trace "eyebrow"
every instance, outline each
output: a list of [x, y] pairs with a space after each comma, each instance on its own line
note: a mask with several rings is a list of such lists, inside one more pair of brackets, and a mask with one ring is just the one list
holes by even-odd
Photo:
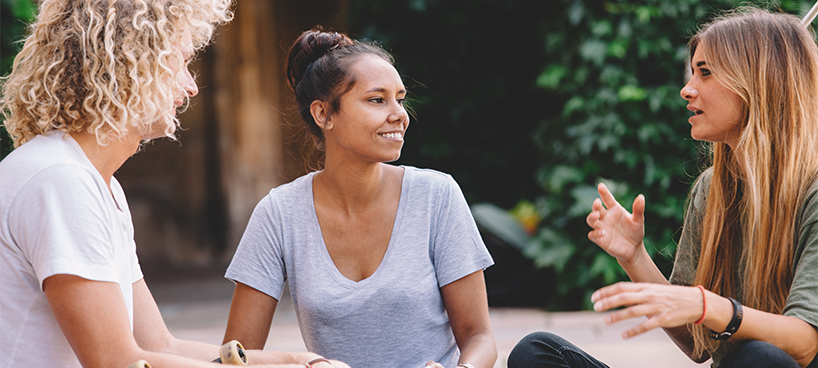
[[[384, 88], [380, 87], [376, 87], [366, 91], [366, 93], [377, 92], [384, 93], [388, 91]], [[402, 89], [397, 92], [405, 94], [407, 92], [406, 89]]]
[[700, 67], [707, 64], [705, 61], [701, 61], [697, 63], [696, 66], [699, 67]]

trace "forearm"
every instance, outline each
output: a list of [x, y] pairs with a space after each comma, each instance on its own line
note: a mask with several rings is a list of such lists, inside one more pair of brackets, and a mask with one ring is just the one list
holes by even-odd
[[[743, 307], [743, 318], [739, 328], [729, 341], [735, 343], [748, 340], [755, 340], [767, 342], [782, 349], [803, 367], [810, 363], [818, 351], [818, 332], [813, 326], [798, 318], [759, 311], [748, 307]], [[706, 317], [703, 323], [706, 327], [714, 331], [721, 332], [725, 330], [733, 316], [733, 307], [729, 300], [714, 293], [707, 291], [707, 310]]]
[[687, 324], [682, 326], [667, 328], [663, 328], [664, 331], [679, 349], [693, 361], [697, 363], [702, 363], [708, 360], [711, 357], [706, 352], [699, 356], [694, 356], [694, 343], [692, 335]]
[[463, 345], [459, 347], [461, 351], [461, 356], [459, 362], [464, 363], [468, 363], [477, 368], [490, 368], [494, 366], [497, 358], [497, 353], [495, 340], [491, 333], [484, 333], [482, 334], [477, 334], [468, 339]]
[[[254, 364], [297, 364], [303, 367], [304, 364], [322, 356], [309, 352], [294, 352], [274, 351], [252, 350], [245, 350], [248, 361]], [[211, 361], [219, 357], [219, 347], [201, 342], [181, 340], [176, 340], [172, 347], [166, 353], [183, 356], [199, 360]]]
[[319, 354], [308, 352], [291, 352], [273, 351], [249, 350], [245, 352], [247, 353], [248, 361], [249, 361], [255, 364], [299, 364], [302, 368], [305, 363], [309, 362], [317, 358], [322, 358]]

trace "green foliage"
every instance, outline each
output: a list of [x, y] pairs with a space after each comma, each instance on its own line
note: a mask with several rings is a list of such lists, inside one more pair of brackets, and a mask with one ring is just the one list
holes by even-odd
[[[385, 0], [374, 2], [361, 0], [350, 2], [350, 28], [355, 34], [381, 41], [396, 54], [400, 71], [407, 79], [421, 82], [409, 86], [419, 101], [402, 162], [451, 172], [461, 185], [470, 203], [488, 201], [509, 209], [521, 199], [530, 199], [542, 218], [536, 231], [521, 248], [539, 266], [557, 270], [557, 293], [548, 307], [556, 309], [588, 308], [590, 294], [597, 288], [627, 278], [615, 260], [587, 239], [588, 226], [584, 221], [597, 194], [596, 183], [605, 182], [627, 209], [639, 192], [647, 197], [645, 245], [662, 271], [668, 275], [681, 227], [688, 190], [706, 162], [702, 148], [690, 138], [686, 102], [678, 95], [685, 78], [686, 41], [696, 29], [723, 9], [752, 4], [804, 15], [813, 3], [808, 1], [662, 0], [411, 0]], [[413, 129], [422, 131], [420, 135], [411, 136]]]
[[[36, 12], [36, 6], [32, 0], [0, 0], [0, 75], [5, 76], [10, 72], [13, 60], [21, 45], [17, 42], [24, 36], [26, 24], [33, 20]], [[8, 154], [13, 148], [12, 142], [5, 129], [0, 127], [0, 160]], [[2, 118], [0, 115], [0, 123], [2, 123]]]
[[[560, 279], [557, 290], [561, 297], [554, 307], [571, 309], [589, 307], [589, 296], [596, 288], [628, 278], [617, 262], [588, 240], [585, 219], [597, 194], [596, 183], [605, 182], [623, 206], [628, 208], [640, 192], [647, 198], [645, 246], [666, 276], [671, 267], [690, 185], [706, 163], [701, 148], [689, 138], [686, 103], [678, 93], [684, 83], [687, 38], [721, 9], [729, 9], [748, 2], [684, 0], [646, 0], [634, 1], [562, 0], [557, 6], [561, 11], [545, 30], [544, 45], [547, 55], [536, 84], [562, 105], [561, 113], [545, 114], [534, 134], [542, 155], [537, 177], [543, 192], [536, 200], [543, 216], [539, 232], [530, 242], [526, 253], [539, 264], [556, 267]], [[805, 13], [811, 4], [799, 1], [759, 2], [760, 6], [775, 6], [799, 14]]]

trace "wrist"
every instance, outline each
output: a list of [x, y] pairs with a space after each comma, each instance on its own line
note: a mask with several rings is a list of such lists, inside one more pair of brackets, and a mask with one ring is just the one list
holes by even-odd
[[635, 246], [636, 249], [633, 254], [630, 258], [617, 258], [617, 262], [619, 263], [621, 267], [627, 271], [630, 268], [634, 268], [638, 267], [641, 262], [646, 258], [644, 257], [650, 258], [645, 247], [644, 242], [640, 242], [639, 244]]

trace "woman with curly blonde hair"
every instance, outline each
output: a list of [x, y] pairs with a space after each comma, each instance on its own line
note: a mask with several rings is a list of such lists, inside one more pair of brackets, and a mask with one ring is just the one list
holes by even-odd
[[[620, 283], [600, 289], [591, 296], [596, 311], [606, 311], [623, 307], [605, 317], [607, 324], [643, 315], [648, 319], [622, 335], [631, 337], [661, 326], [682, 351], [698, 363], [713, 357], [713, 367], [818, 367], [818, 225], [818, 156], [814, 150], [818, 145], [818, 50], [813, 33], [805, 28], [797, 17], [746, 7], [718, 18], [703, 28], [689, 43], [692, 77], [680, 92], [693, 116], [689, 118], [692, 138], [710, 142], [712, 165], [698, 178], [691, 194], [671, 279], [666, 279], [651, 260], [643, 244], [645, 198], [640, 195], [634, 201], [632, 215], [621, 206], [602, 183], [599, 187], [601, 199], [596, 199], [586, 220], [593, 229], [587, 237], [616, 258], [634, 283]], [[606, 366], [557, 336], [540, 333], [528, 336], [513, 350], [508, 367]]]
[[[145, 283], [136, 256], [132, 223], [125, 196], [113, 174], [145, 141], [164, 136], [173, 138], [177, 125], [176, 110], [197, 94], [197, 86], [187, 67], [197, 51], [210, 42], [216, 25], [231, 20], [230, 0], [42, 0], [37, 17], [8, 77], [3, 79], [0, 109], [17, 148], [0, 163], [0, 279], [4, 283], [0, 300], [0, 337], [5, 367], [123, 367], [143, 358], [156, 367], [194, 367], [215, 366], [209, 361], [219, 356], [218, 346], [176, 339], [170, 334]], [[329, 367], [332, 363], [312, 353], [280, 353], [252, 351], [247, 358], [255, 362], [300, 365], [317, 360], [313, 367]]]

